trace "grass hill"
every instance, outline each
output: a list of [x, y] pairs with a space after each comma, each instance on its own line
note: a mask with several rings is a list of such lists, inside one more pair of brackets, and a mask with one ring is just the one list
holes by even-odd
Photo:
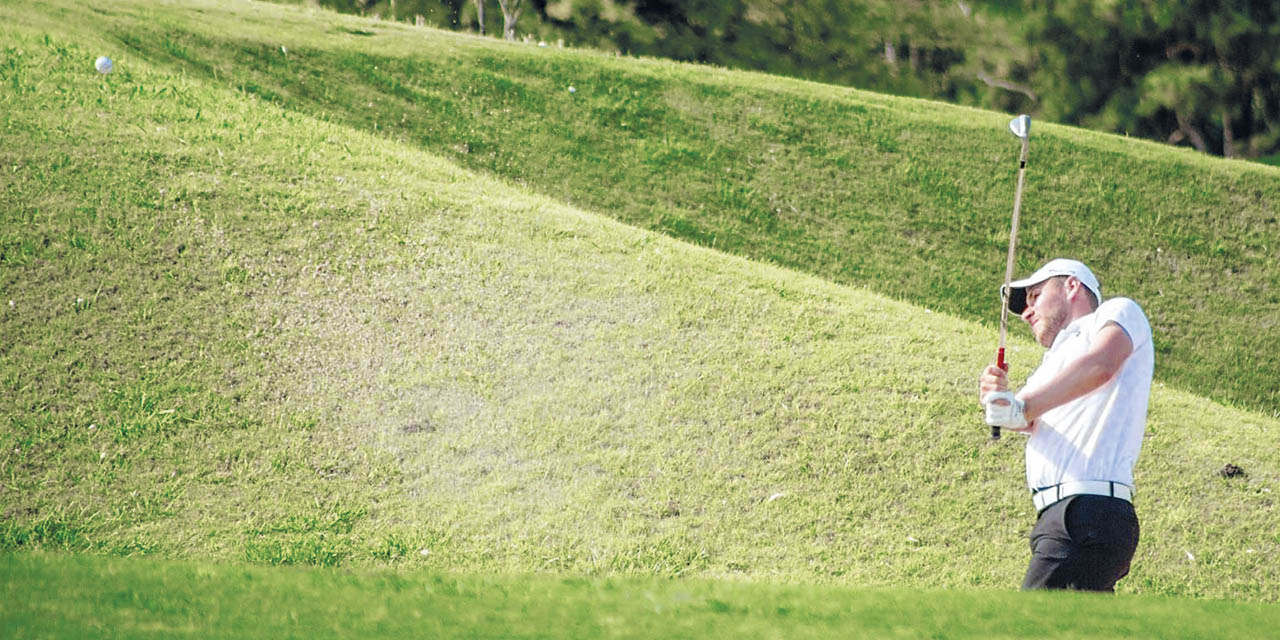
[[[194, 25], [182, 11], [144, 9], [94, 16], [99, 28], [122, 48], [193, 77], [262, 97], [284, 109], [404, 142], [472, 169], [633, 225], [990, 324], [998, 317], [997, 285], [1002, 278], [1019, 144], [1004, 128], [1009, 116], [771, 77], [484, 40], [390, 23], [345, 21], [336, 15], [262, 11], [258, 20], [207, 10]], [[1105, 295], [1126, 295], [1142, 302], [1155, 328], [1160, 379], [1217, 400], [1280, 414], [1280, 265], [1274, 240], [1279, 236], [1280, 169], [1243, 162], [1225, 162], [1184, 150], [1036, 122], [1020, 234], [1019, 273], [1027, 273], [1050, 258], [1068, 253], [1089, 262], [1101, 276]]]
[[[206, 561], [467, 573], [554, 572], [594, 576], [664, 576], [907, 588], [1010, 589], [1021, 577], [1032, 508], [1021, 486], [1021, 441], [986, 442], [974, 397], [974, 374], [992, 355], [994, 317], [1016, 151], [999, 115], [748, 74], [526, 46], [252, 2], [67, 2], [0, 5], [0, 216], [0, 478], [0, 548], [159, 556]], [[1107, 290], [1139, 299], [1163, 337], [1147, 442], [1138, 470], [1143, 539], [1126, 592], [1273, 602], [1280, 596], [1274, 385], [1273, 325], [1257, 312], [1273, 304], [1276, 170], [1036, 123], [1021, 271], [1059, 250], [1093, 262]], [[1039, 351], [1019, 334], [1011, 360], [1023, 375]], [[106, 52], [118, 71], [99, 77], [91, 61]], [[1220, 477], [1224, 463], [1242, 466], [1245, 476]]]

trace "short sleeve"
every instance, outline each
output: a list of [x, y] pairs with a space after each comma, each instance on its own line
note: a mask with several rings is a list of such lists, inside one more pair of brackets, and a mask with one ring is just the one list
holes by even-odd
[[1152, 338], [1150, 326], [1144, 312], [1136, 302], [1127, 298], [1111, 298], [1100, 305], [1096, 312], [1095, 334], [1110, 322], [1114, 322], [1124, 330], [1130, 339], [1134, 351], [1151, 342]]

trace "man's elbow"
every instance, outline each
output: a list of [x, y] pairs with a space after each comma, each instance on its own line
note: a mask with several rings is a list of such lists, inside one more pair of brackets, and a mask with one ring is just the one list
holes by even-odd
[[1123, 367], [1124, 359], [1106, 359], [1089, 368], [1088, 384], [1092, 390], [1102, 387], [1114, 379], [1120, 372]]

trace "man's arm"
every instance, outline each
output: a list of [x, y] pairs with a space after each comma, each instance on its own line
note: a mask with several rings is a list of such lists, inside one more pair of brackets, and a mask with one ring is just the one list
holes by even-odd
[[1050, 380], [1036, 389], [1019, 396], [1024, 403], [1024, 414], [1031, 424], [1046, 412], [1098, 389], [1118, 374], [1133, 349], [1133, 344], [1127, 333], [1116, 322], [1110, 322], [1100, 331], [1093, 346], [1085, 355], [1066, 366]]

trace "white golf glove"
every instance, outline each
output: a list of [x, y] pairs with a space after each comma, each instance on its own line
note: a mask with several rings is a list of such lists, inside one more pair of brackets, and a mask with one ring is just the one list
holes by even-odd
[[988, 392], [981, 400], [985, 410], [985, 420], [988, 425], [1006, 429], [1019, 430], [1027, 429], [1028, 425], [1024, 413], [1024, 404], [1012, 391]]

